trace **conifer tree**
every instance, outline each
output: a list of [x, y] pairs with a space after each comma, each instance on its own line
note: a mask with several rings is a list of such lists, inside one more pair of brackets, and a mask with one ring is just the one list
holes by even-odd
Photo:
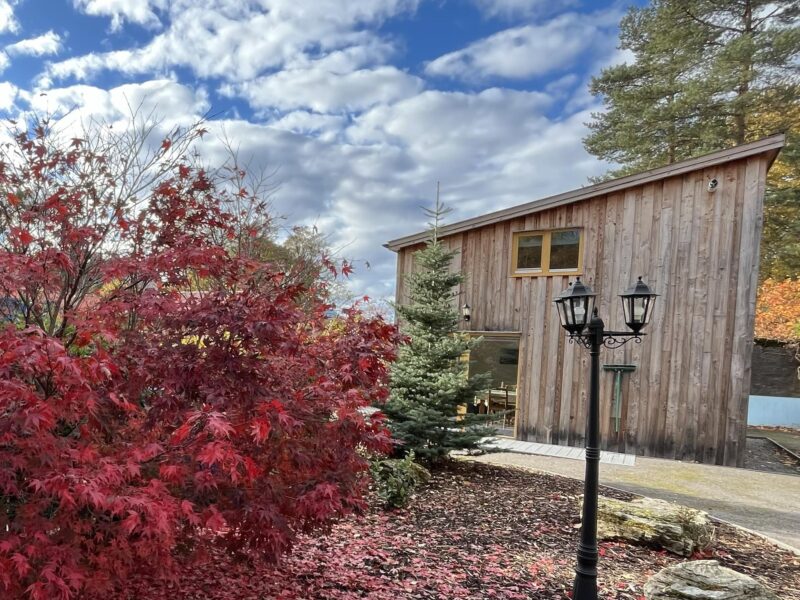
[[648, 6], [630, 9], [620, 24], [620, 48], [631, 52], [635, 60], [605, 69], [591, 81], [591, 92], [603, 98], [605, 110], [594, 115], [584, 144], [590, 153], [621, 166], [607, 175], [619, 176], [652, 168], [750, 141], [778, 131], [787, 131], [788, 143], [771, 174], [766, 198], [761, 277], [785, 277], [800, 273], [800, 242], [795, 235], [800, 217], [800, 152], [794, 150], [800, 133], [800, 62], [800, 4], [795, 0], [653, 0]]
[[450, 211], [442, 205], [437, 197], [435, 208], [425, 212], [432, 219], [431, 236], [425, 248], [415, 254], [416, 271], [408, 276], [405, 282], [409, 289], [409, 303], [396, 307], [402, 332], [410, 339], [399, 351], [398, 358], [392, 367], [390, 397], [383, 410], [389, 418], [393, 437], [400, 442], [399, 451], [404, 454], [413, 451], [416, 457], [426, 462], [434, 463], [446, 458], [450, 451], [475, 448], [480, 440], [492, 431], [484, 426], [486, 417], [464, 412], [464, 408], [489, 387], [489, 374], [468, 375], [468, 364], [463, 357], [481, 341], [458, 331], [459, 314], [458, 303], [454, 301], [454, 288], [464, 281], [464, 275], [459, 272], [453, 273], [448, 269], [456, 253], [446, 248], [438, 237], [442, 218]]

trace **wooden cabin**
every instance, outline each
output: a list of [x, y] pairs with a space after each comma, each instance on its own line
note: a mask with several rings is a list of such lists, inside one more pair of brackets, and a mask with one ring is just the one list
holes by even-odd
[[[738, 466], [743, 465], [764, 194], [768, 169], [784, 144], [783, 134], [630, 176], [601, 183], [447, 225], [439, 232], [445, 245], [459, 251], [451, 266], [467, 275], [455, 301], [470, 306], [471, 317], [461, 327], [485, 339], [470, 359], [470, 370], [492, 373], [493, 390], [475, 402], [480, 409], [504, 415], [509, 434], [521, 440], [573, 446], [584, 445], [590, 356], [580, 344], [570, 344], [560, 325], [552, 299], [578, 276], [597, 293], [596, 302], [607, 329], [625, 330], [619, 295], [640, 276], [658, 295], [653, 318], [641, 343], [631, 342], [616, 350], [604, 349], [601, 354], [601, 432], [604, 450]], [[386, 246], [397, 253], [397, 302], [406, 302], [405, 275], [414, 270], [414, 253], [425, 245], [428, 231], [389, 241]], [[512, 414], [502, 408], [510, 402]]]

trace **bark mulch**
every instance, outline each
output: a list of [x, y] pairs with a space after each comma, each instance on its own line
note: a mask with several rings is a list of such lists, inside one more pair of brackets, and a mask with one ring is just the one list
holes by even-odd
[[[369, 598], [376, 600], [421, 599], [567, 599], [573, 577], [581, 481], [501, 467], [456, 461], [436, 473], [408, 509], [386, 512], [372, 508], [367, 515], [339, 523], [326, 535], [302, 538], [292, 554], [275, 567], [236, 563], [220, 553], [209, 564], [186, 568], [175, 585], [142, 580], [134, 581], [120, 598], [190, 600], [342, 599]], [[760, 538], [721, 523], [718, 542], [713, 551], [692, 558], [715, 558], [725, 565], [760, 580], [785, 600], [800, 600], [800, 558]], [[601, 599], [642, 600], [644, 582], [657, 571], [684, 559], [654, 549], [617, 542], [603, 542], [600, 551]], [[604, 488], [603, 494], [627, 500], [633, 495]]]

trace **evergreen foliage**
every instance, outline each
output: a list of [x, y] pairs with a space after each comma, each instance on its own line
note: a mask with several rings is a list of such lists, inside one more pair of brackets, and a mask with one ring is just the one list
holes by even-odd
[[754, 140], [778, 131], [787, 131], [788, 143], [771, 173], [766, 201], [761, 277], [785, 277], [800, 274], [800, 153], [796, 149], [800, 126], [800, 24], [800, 4], [795, 0], [656, 0], [646, 7], [630, 9], [620, 24], [620, 48], [633, 54], [634, 61], [604, 69], [591, 83], [592, 94], [603, 96], [605, 111], [594, 114], [585, 143], [588, 152], [621, 166], [607, 176], [622, 176]]
[[442, 217], [449, 212], [437, 199], [435, 209], [425, 211], [433, 220], [430, 239], [425, 248], [414, 255], [417, 271], [407, 276], [406, 283], [409, 288], [409, 304], [396, 307], [400, 322], [401, 330], [408, 338], [408, 342], [400, 348], [397, 360], [392, 367], [390, 398], [383, 410], [389, 418], [393, 437], [401, 443], [400, 453], [414, 452], [420, 460], [431, 463], [445, 459], [450, 451], [475, 448], [480, 440], [492, 432], [484, 425], [485, 417], [474, 414], [459, 414], [460, 408], [473, 404], [474, 398], [489, 387], [489, 373], [468, 377], [468, 364], [463, 357], [481, 341], [458, 331], [460, 316], [457, 303], [453, 303], [453, 289], [465, 280], [463, 274], [448, 270], [456, 253], [444, 247], [438, 237]]

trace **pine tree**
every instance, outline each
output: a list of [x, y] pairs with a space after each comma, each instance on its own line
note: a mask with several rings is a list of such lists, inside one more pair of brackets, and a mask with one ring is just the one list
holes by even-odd
[[[703, 40], [696, 26], [680, 29], [680, 11], [667, 2], [656, 2], [652, 6], [630, 9], [620, 24], [620, 48], [631, 52], [636, 60], [604, 69], [599, 77], [594, 77], [589, 88], [593, 94], [602, 96], [606, 111], [592, 115], [594, 120], [587, 124], [592, 132], [584, 140], [587, 150], [597, 157], [622, 165], [609, 176], [620, 176], [678, 161], [699, 152], [715, 148], [725, 120], [703, 111], [707, 88], [702, 82], [689, 79], [686, 74], [700, 70], [703, 57]], [[680, 44], [675, 43], [676, 38], [682, 39]]]
[[[620, 48], [633, 53], [634, 61], [604, 69], [589, 86], [593, 94], [602, 96], [605, 110], [594, 115], [584, 142], [588, 152], [621, 166], [607, 175], [618, 176], [649, 169], [759, 138], [777, 131], [787, 131], [788, 143], [775, 165], [767, 194], [761, 277], [781, 277], [800, 273], [800, 242], [794, 235], [800, 216], [800, 182], [796, 175], [800, 169], [800, 153], [794, 149], [800, 129], [797, 110], [800, 105], [800, 4], [795, 0], [655, 0], [647, 7], [630, 9], [620, 24]], [[777, 173], [795, 173], [789, 180]]]
[[484, 425], [485, 417], [464, 412], [463, 407], [470, 406], [475, 397], [489, 388], [489, 374], [468, 376], [468, 364], [463, 357], [481, 341], [458, 331], [459, 314], [458, 304], [454, 302], [453, 289], [464, 281], [464, 275], [448, 270], [456, 253], [444, 247], [438, 236], [442, 218], [449, 212], [437, 198], [435, 209], [425, 211], [431, 219], [431, 236], [425, 248], [414, 255], [417, 271], [407, 276], [406, 283], [409, 287], [409, 304], [396, 306], [402, 332], [410, 339], [400, 350], [391, 372], [391, 393], [384, 410], [388, 417], [394, 438], [400, 442], [400, 453], [414, 452], [419, 459], [431, 463], [445, 459], [450, 451], [475, 448], [480, 440], [492, 432]]

